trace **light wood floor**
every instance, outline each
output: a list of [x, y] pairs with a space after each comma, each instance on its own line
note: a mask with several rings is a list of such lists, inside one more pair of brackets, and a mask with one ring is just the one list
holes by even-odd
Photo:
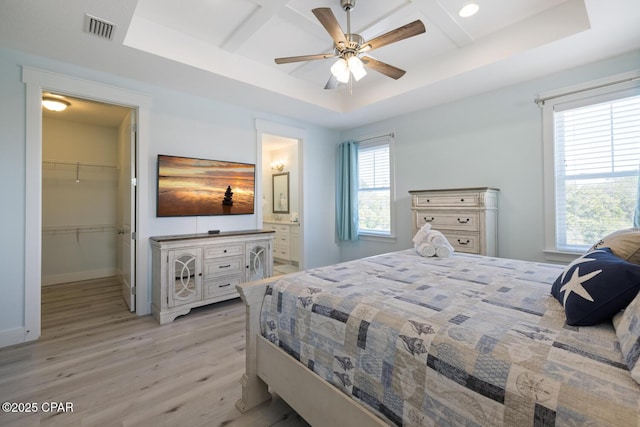
[[238, 381], [244, 370], [244, 306], [239, 299], [199, 308], [167, 325], [160, 326], [149, 316], [140, 317], [128, 312], [115, 279], [101, 279], [91, 281], [43, 287], [42, 295], [42, 337], [36, 342], [0, 349], [0, 402], [36, 402], [41, 409], [44, 402], [70, 402], [73, 406], [73, 413], [12, 414], [0, 412], [0, 425], [21, 426], [221, 426], [275, 426], [280, 427], [309, 426], [277, 396], [269, 402], [242, 415], [233, 405], [242, 392]]

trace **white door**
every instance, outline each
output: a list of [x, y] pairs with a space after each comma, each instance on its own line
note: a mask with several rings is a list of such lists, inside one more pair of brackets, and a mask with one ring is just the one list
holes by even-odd
[[136, 249], [135, 229], [136, 207], [135, 201], [136, 197], [136, 132], [135, 113], [133, 109], [128, 118], [121, 127], [119, 144], [120, 158], [119, 186], [118, 217], [120, 223], [118, 229], [118, 250], [123, 297], [131, 312], [136, 311], [136, 293], [135, 279], [136, 261], [135, 257]]

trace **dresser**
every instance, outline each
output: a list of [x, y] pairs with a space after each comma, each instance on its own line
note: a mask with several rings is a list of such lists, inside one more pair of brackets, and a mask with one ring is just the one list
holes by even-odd
[[263, 220], [263, 227], [269, 230], [273, 230], [275, 234], [273, 249], [273, 256], [279, 260], [286, 261], [290, 261], [299, 262], [299, 232], [300, 224], [282, 221], [272, 220]]
[[433, 229], [442, 232], [456, 251], [491, 256], [497, 256], [498, 189], [485, 187], [473, 188], [424, 190], [409, 191], [412, 202], [411, 206], [413, 227], [413, 236], [425, 223], [430, 223]]
[[241, 283], [270, 277], [273, 273], [273, 261], [272, 250], [275, 233], [271, 230], [244, 230], [210, 234], [194, 234], [150, 237], [152, 252], [152, 315], [161, 325], [173, 321], [177, 316], [187, 314], [192, 308], [238, 297], [236, 286]]

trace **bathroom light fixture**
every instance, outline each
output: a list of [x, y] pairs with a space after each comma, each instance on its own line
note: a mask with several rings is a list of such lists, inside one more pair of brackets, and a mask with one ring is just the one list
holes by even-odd
[[50, 97], [43, 97], [42, 102], [43, 107], [51, 111], [59, 112], [64, 110], [72, 104], [64, 100], [56, 98]]
[[479, 5], [475, 3], [468, 3], [460, 9], [458, 13], [460, 17], [466, 18], [475, 15], [478, 11], [479, 9]]
[[283, 160], [278, 160], [271, 163], [271, 169], [273, 170], [277, 170], [280, 172], [282, 172], [284, 168], [285, 165]]

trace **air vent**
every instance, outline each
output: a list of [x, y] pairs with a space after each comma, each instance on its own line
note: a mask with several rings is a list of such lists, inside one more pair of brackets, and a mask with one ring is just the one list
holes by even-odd
[[103, 38], [110, 40], [112, 39], [116, 25], [105, 20], [97, 18], [93, 16], [86, 14], [84, 24], [84, 31], [97, 36]]

